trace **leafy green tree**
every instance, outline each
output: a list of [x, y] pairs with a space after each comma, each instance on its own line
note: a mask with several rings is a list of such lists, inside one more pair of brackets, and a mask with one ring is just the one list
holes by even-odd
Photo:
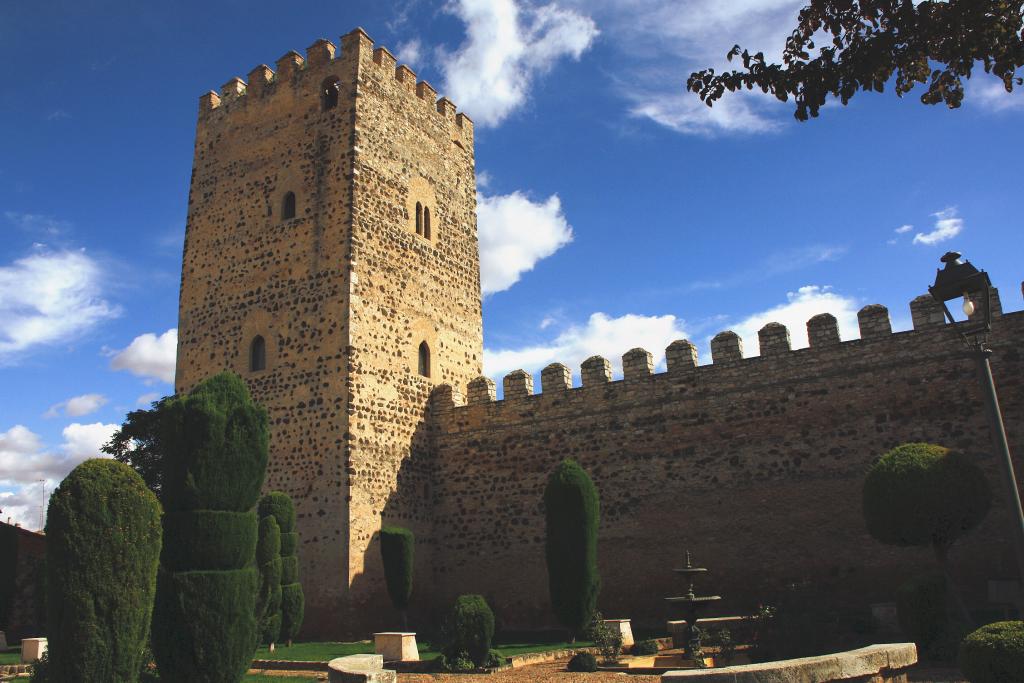
[[597, 565], [597, 543], [600, 509], [598, 493], [589, 476], [575, 460], [565, 459], [550, 475], [544, 494], [546, 513], [546, 542], [545, 547], [552, 607], [560, 622], [570, 631], [570, 643], [588, 627], [595, 612], [600, 586], [600, 578]]
[[247, 670], [257, 643], [256, 604], [258, 577], [255, 563], [258, 529], [255, 507], [265, 475], [268, 453], [267, 412], [252, 401], [243, 380], [228, 371], [205, 380], [186, 396], [170, 399], [161, 411], [160, 441], [163, 457], [164, 544], [158, 578], [153, 630], [153, 650], [162, 679], [195, 683], [237, 683]]
[[281, 627], [281, 581], [282, 563], [280, 554], [281, 542], [280, 529], [274, 516], [268, 515], [260, 519], [259, 538], [257, 545], [256, 559], [259, 570], [259, 593], [257, 598], [256, 611], [260, 641], [269, 644], [273, 649], [273, 644], [279, 639]]
[[380, 534], [380, 544], [386, 584], [389, 595], [395, 608], [401, 612], [403, 630], [408, 628], [407, 612], [413, 589], [414, 557], [414, 535], [411, 530], [400, 527], [382, 527]]
[[94, 458], [79, 465], [62, 481], [50, 498], [46, 523], [49, 662], [48, 672], [52, 681], [108, 681], [112, 683], [137, 683], [149, 632], [161, 543], [160, 504], [139, 475], [128, 466], [112, 460]]
[[451, 662], [467, 658], [480, 668], [487, 663], [494, 634], [495, 624], [493, 612], [482, 595], [463, 595], [458, 597], [444, 623], [443, 646], [443, 656]]
[[887, 82], [895, 75], [895, 91], [899, 97], [911, 91], [917, 84], [928, 84], [920, 100], [926, 104], [944, 103], [951, 108], [960, 107], [964, 94], [963, 80], [970, 78], [977, 65], [1001, 80], [1007, 92], [1023, 82], [1016, 72], [1024, 63], [1024, 33], [1022, 29], [1022, 3], [1017, 0], [812, 0], [800, 11], [797, 26], [786, 41], [781, 64], [769, 63], [762, 52], [752, 53], [736, 44], [726, 57], [739, 57], [744, 68], [717, 74], [710, 68], [691, 74], [686, 85], [710, 107], [727, 92], [757, 88], [785, 102], [792, 96], [796, 105], [795, 116], [799, 121], [817, 116], [829, 93], [846, 104], [859, 91], [883, 91]]
[[299, 565], [297, 553], [298, 534], [295, 530], [296, 514], [292, 500], [286, 493], [275, 491], [265, 495], [259, 502], [259, 517], [273, 516], [279, 525], [281, 544], [281, 623], [280, 636], [289, 647], [300, 630], [304, 617], [304, 597], [299, 577]]
[[[961, 537], [979, 524], [987, 514], [991, 503], [991, 491], [983, 472], [966, 456], [937, 445], [922, 443], [909, 443], [897, 447], [882, 456], [869, 470], [863, 486], [863, 513], [869, 534], [883, 543], [902, 547], [915, 546], [931, 547], [955, 599], [960, 599], [948, 570], [948, 556], [951, 546]], [[966, 615], [966, 609], [961, 606], [961, 611]]]
[[147, 485], [159, 498], [161, 494], [163, 473], [162, 452], [160, 445], [161, 411], [174, 396], [166, 396], [151, 403], [151, 408], [146, 410], [129, 411], [123, 424], [112, 436], [109, 442], [101, 446], [101, 451], [130, 466], [140, 474]]

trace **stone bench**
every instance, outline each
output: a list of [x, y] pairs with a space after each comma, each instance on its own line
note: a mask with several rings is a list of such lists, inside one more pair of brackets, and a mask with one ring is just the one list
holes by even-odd
[[332, 659], [328, 664], [329, 683], [397, 683], [397, 674], [395, 670], [383, 670], [383, 656], [374, 654], [358, 654]]
[[908, 669], [917, 663], [917, 651], [914, 643], [897, 643], [874, 645], [850, 651], [820, 656], [710, 669], [696, 669], [671, 671], [662, 675], [663, 683], [727, 683], [830, 683], [844, 681], [859, 683], [906, 683]]

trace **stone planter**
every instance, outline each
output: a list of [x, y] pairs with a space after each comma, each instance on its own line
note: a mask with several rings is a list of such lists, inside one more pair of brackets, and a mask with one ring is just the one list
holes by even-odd
[[376, 654], [382, 655], [384, 661], [388, 662], [395, 661], [419, 661], [418, 649], [414, 632], [380, 632], [373, 634]]
[[47, 638], [28, 638], [22, 640], [21, 661], [24, 663], [30, 663], [40, 659], [47, 650]]

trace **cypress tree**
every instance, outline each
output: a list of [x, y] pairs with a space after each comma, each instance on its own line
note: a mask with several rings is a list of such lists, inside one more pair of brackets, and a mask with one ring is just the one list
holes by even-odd
[[135, 470], [114, 460], [92, 459], [80, 464], [63, 480], [50, 498], [46, 528], [47, 546], [46, 581], [48, 620], [49, 679], [55, 681], [108, 681], [112, 683], [137, 683], [149, 632], [161, 543], [160, 504]]
[[274, 515], [267, 515], [260, 518], [259, 537], [256, 562], [259, 568], [259, 577], [260, 585], [256, 610], [260, 641], [273, 647], [280, 635], [281, 623], [281, 584], [282, 562], [280, 554], [281, 542], [280, 528]]
[[276, 520], [281, 532], [281, 621], [280, 636], [289, 646], [301, 627], [304, 616], [304, 597], [299, 578], [297, 549], [298, 541], [298, 534], [295, 530], [296, 516], [292, 500], [286, 493], [275, 491], [264, 496], [260, 501], [259, 510], [260, 517], [273, 516]]
[[546, 511], [546, 539], [545, 548], [552, 608], [560, 623], [568, 629], [572, 641], [588, 627], [595, 610], [601, 584], [597, 566], [597, 542], [599, 518], [599, 499], [597, 490], [588, 475], [576, 461], [566, 458], [551, 474], [544, 492], [544, 500]]
[[163, 489], [165, 541], [160, 563], [153, 629], [153, 650], [162, 678], [193, 683], [237, 683], [246, 672], [257, 643], [256, 602], [259, 581], [255, 561], [258, 533], [257, 517], [254, 509], [265, 474], [268, 450], [267, 412], [252, 402], [245, 384], [237, 375], [225, 372], [201, 382], [190, 394], [169, 400], [162, 411], [161, 440], [164, 456]]
[[402, 614], [402, 629], [408, 629], [407, 611], [413, 588], [414, 554], [414, 535], [411, 530], [400, 527], [382, 527], [380, 534], [380, 545], [387, 589], [393, 604]]

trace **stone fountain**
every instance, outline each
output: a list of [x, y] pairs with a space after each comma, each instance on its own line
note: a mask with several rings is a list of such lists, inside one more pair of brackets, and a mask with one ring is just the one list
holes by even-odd
[[703, 662], [700, 631], [696, 626], [698, 619], [698, 613], [710, 604], [721, 600], [721, 596], [697, 596], [694, 592], [694, 581], [696, 576], [707, 572], [706, 568], [692, 566], [690, 552], [686, 550], [686, 566], [672, 570], [677, 574], [685, 578], [688, 583], [688, 590], [686, 595], [678, 597], [669, 597], [665, 599], [674, 610], [681, 613], [686, 622], [686, 654], [696, 662], [698, 666], [703, 666]]

